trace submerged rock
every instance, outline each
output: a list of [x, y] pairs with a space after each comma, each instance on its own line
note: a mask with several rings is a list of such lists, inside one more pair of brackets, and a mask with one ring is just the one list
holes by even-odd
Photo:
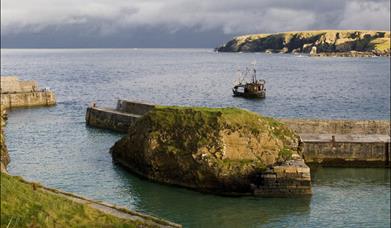
[[[271, 118], [261, 116], [255, 113], [234, 108], [215, 109], [205, 108], [156, 107], [131, 126], [127, 135], [117, 142], [111, 149], [113, 160], [140, 175], [155, 181], [187, 187], [201, 191], [225, 194], [253, 194], [261, 188], [264, 183], [263, 174], [269, 172], [275, 166], [285, 164], [292, 159], [292, 155], [300, 152], [298, 136], [283, 124]], [[305, 194], [310, 193], [310, 178], [305, 176], [309, 190]]]

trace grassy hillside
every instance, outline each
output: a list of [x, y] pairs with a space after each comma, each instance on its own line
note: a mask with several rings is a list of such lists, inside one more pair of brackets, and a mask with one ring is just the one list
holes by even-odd
[[101, 212], [85, 205], [74, 202], [64, 197], [46, 192], [37, 185], [23, 182], [20, 178], [1, 173], [1, 227], [63, 227], [136, 227], [140, 224], [134, 221], [118, 218]]

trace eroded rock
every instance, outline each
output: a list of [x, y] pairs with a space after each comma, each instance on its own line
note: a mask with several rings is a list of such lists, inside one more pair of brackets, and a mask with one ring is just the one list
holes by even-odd
[[[294, 132], [281, 123], [271, 118], [266, 117], [244, 110], [229, 108], [220, 109], [200, 108], [157, 107], [138, 120], [129, 129], [128, 134], [116, 143], [111, 149], [113, 160], [138, 174], [154, 181], [182, 186], [202, 191], [224, 194], [254, 194], [257, 188], [268, 188], [267, 183], [263, 181], [263, 174], [268, 170], [284, 164], [292, 159], [292, 154], [300, 154], [299, 138]], [[301, 195], [310, 195], [310, 179], [306, 183], [308, 191]], [[283, 178], [290, 180], [289, 174]], [[295, 195], [294, 191], [289, 194]]]

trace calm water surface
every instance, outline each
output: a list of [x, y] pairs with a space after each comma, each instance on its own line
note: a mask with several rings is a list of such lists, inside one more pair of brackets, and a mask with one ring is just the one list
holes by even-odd
[[[31, 180], [39, 181], [49, 186], [121, 205], [180, 223], [187, 227], [277, 227], [283, 226], [374, 227], [390, 227], [390, 169], [340, 169], [330, 168], [313, 170], [313, 197], [309, 199], [267, 199], [248, 197], [231, 198], [204, 194], [184, 189], [157, 184], [140, 179], [112, 164], [108, 150], [122, 135], [111, 132], [86, 127], [84, 117], [87, 105], [94, 100], [98, 105], [114, 106], [117, 98], [141, 100], [168, 105], [191, 105], [217, 107], [232, 106], [250, 109], [259, 113], [276, 117], [334, 118], [359, 119], [388, 119], [390, 114], [390, 63], [388, 58], [312, 58], [289, 55], [243, 54], [218, 54], [206, 49], [72, 49], [53, 50], [1, 50], [1, 75], [18, 75], [23, 79], [35, 79], [43, 87], [49, 87], [56, 92], [58, 103], [56, 107], [15, 110], [10, 113], [6, 130], [11, 159], [9, 169], [10, 173], [23, 176]], [[267, 81], [267, 99], [256, 101], [231, 97], [232, 82], [236, 79], [235, 72], [253, 61], [257, 61], [259, 76]]]

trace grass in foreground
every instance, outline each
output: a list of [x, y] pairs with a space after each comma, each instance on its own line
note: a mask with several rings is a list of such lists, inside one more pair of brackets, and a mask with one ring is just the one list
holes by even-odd
[[88, 206], [77, 203], [58, 195], [51, 194], [46, 192], [32, 184], [22, 182], [20, 178], [1, 173], [1, 227], [135, 227], [143, 224], [135, 221], [121, 219], [101, 212]]

